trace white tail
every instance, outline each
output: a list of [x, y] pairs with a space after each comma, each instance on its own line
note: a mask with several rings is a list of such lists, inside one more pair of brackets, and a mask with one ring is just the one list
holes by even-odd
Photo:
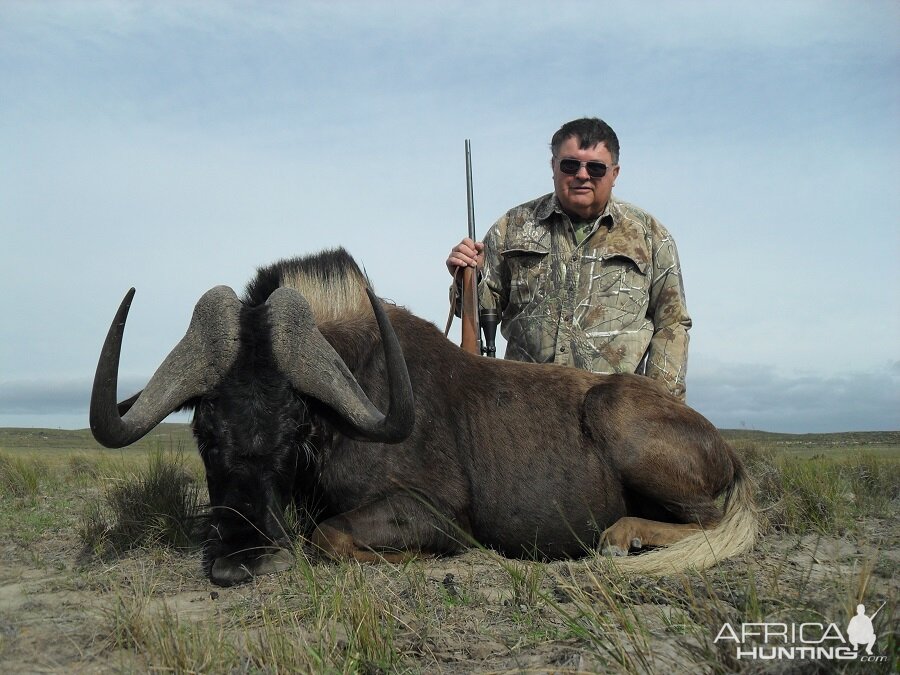
[[723, 518], [718, 525], [710, 529], [702, 529], [673, 544], [639, 555], [613, 559], [617, 568], [623, 571], [649, 575], [665, 575], [689, 569], [705, 569], [723, 560], [749, 551], [754, 545], [758, 529], [758, 522], [753, 494], [753, 483], [742, 466], [736, 474], [726, 499]]

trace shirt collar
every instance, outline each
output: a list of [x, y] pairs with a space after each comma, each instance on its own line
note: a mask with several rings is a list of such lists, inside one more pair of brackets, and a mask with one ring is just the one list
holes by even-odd
[[[557, 198], [555, 193], [550, 193], [541, 198], [535, 210], [535, 215], [539, 221], [545, 221], [551, 217], [554, 213], [562, 216], [566, 216]], [[621, 212], [617, 201], [611, 196], [604, 210], [600, 215], [599, 219], [608, 222], [611, 229], [618, 223], [621, 217]]]

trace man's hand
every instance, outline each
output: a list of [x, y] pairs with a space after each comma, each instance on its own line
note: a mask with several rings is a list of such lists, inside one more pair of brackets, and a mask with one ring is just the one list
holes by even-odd
[[453, 277], [457, 268], [470, 266], [477, 268], [481, 267], [483, 263], [483, 250], [484, 246], [483, 242], [473, 242], [468, 236], [452, 249], [446, 263], [449, 272]]

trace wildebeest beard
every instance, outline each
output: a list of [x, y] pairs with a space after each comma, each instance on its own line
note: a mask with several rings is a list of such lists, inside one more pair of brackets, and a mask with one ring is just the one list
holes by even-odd
[[285, 511], [296, 495], [299, 464], [307, 464], [311, 422], [306, 403], [292, 388], [287, 378], [273, 366], [267, 306], [245, 307], [241, 311], [241, 350], [233, 367], [214, 391], [199, 402], [193, 420], [193, 431], [205, 465], [209, 495], [208, 525], [203, 548], [204, 569], [217, 584], [228, 585], [245, 580], [250, 576], [283, 569], [290, 565], [291, 557], [288, 551], [293, 533], [285, 518]]

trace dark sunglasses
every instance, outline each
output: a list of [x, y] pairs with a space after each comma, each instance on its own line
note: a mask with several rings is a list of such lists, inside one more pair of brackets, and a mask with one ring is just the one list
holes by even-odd
[[559, 170], [563, 173], [569, 175], [576, 175], [582, 167], [586, 168], [588, 175], [592, 178], [602, 178], [606, 174], [608, 169], [607, 165], [602, 162], [596, 161], [580, 161], [576, 159], [567, 158], [565, 159], [559, 159]]

